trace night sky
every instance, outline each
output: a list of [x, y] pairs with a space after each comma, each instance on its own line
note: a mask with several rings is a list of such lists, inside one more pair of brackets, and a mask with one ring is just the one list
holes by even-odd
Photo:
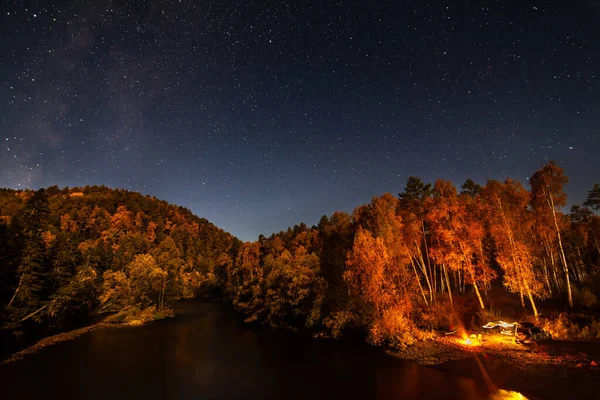
[[409, 175], [419, 176], [424, 180], [449, 179], [459, 186], [468, 176], [483, 184], [488, 179], [515, 178], [527, 184], [527, 177], [550, 159], [557, 161], [569, 177], [569, 204], [581, 203], [595, 182], [600, 184], [600, 2], [596, 0], [550, 1], [352, 1], [108, 1], [102, 0], [41, 2], [2, 0], [0, 8], [0, 188], [101, 185], [138, 191], [188, 208], [244, 240], [252, 240], [299, 223], [316, 224], [321, 215], [351, 209], [384, 192], [400, 193]]

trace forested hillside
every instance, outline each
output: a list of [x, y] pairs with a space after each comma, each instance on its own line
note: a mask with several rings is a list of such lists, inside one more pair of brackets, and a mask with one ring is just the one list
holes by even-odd
[[201, 218], [194, 216], [189, 210], [137, 193], [94, 186], [82, 188], [61, 189], [54, 187], [32, 191], [0, 190], [0, 288], [1, 322], [4, 337], [9, 331], [11, 336], [43, 330], [55, 331], [92, 316], [108, 315], [125, 311], [132, 315], [145, 311], [147, 317], [161, 312], [172, 300], [193, 297], [200, 289], [216, 284], [214, 269], [216, 261], [221, 255], [233, 252], [238, 242], [234, 237]]
[[[560, 212], [565, 205], [567, 177], [559, 166], [550, 162], [531, 175], [529, 190], [516, 180], [488, 181], [483, 187], [468, 179], [459, 191], [450, 181], [438, 180], [432, 185], [411, 176], [399, 196], [386, 193], [355, 209], [352, 214], [338, 212], [321, 218], [318, 226], [299, 225], [257, 241], [243, 243], [187, 210], [141, 194], [98, 187], [28, 191], [0, 190], [0, 297], [3, 332], [15, 335], [42, 326], [59, 328], [90, 316], [142, 314], [159, 316], [173, 300], [192, 297], [207, 290], [220, 294], [249, 320], [289, 329], [300, 329], [335, 337], [349, 331], [360, 332], [373, 344], [402, 345], [427, 336], [427, 330], [455, 323], [457, 313], [466, 313], [465, 301], [483, 317], [499, 298], [510, 297], [527, 313], [537, 318], [540, 304], [552, 304], [553, 309], [598, 310], [597, 291], [600, 287], [600, 185], [595, 185], [583, 206], [573, 206], [569, 214]], [[600, 335], [589, 328], [587, 335]]]

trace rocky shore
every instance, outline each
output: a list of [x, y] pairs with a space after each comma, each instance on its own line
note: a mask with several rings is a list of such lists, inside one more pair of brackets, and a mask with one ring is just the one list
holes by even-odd
[[480, 341], [475, 340], [470, 344], [460, 337], [450, 336], [437, 338], [427, 341], [420, 342], [401, 350], [389, 350], [388, 353], [396, 357], [471, 378], [483, 385], [520, 392], [530, 399], [576, 399], [597, 398], [600, 390], [600, 340], [570, 341], [555, 340], [525, 345], [514, 344], [509, 338], [484, 338]]

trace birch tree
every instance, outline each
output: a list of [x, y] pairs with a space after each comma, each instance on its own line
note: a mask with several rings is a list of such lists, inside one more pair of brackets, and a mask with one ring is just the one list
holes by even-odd
[[573, 302], [569, 264], [568, 264], [565, 252], [559, 224], [559, 218], [557, 215], [557, 209], [566, 205], [567, 196], [563, 191], [563, 186], [568, 183], [568, 178], [564, 175], [564, 171], [555, 162], [551, 161], [535, 172], [530, 179], [531, 190], [531, 206], [535, 213], [536, 217], [542, 224], [546, 218], [554, 227], [559, 249], [559, 253], [563, 268], [567, 292], [569, 306], [573, 308]]

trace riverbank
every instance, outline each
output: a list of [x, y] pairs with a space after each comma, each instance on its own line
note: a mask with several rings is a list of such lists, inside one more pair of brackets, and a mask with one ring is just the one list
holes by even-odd
[[84, 334], [100, 329], [129, 326], [129, 324], [119, 324], [104, 322], [100, 322], [92, 325], [70, 331], [61, 333], [41, 339], [37, 343], [13, 354], [9, 357], [1, 362], [0, 363], [2, 365], [20, 360], [26, 356], [37, 352], [44, 348], [54, 345], [58, 343], [74, 339]]
[[520, 345], [507, 338], [488, 338], [468, 344], [461, 338], [451, 336], [420, 342], [403, 350], [388, 350], [389, 355], [473, 379], [484, 385], [492, 385], [522, 393], [531, 399], [595, 398], [600, 390], [600, 340], [576, 341], [553, 340], [538, 344]]
[[128, 307], [120, 312], [105, 318], [100, 322], [87, 326], [69, 331], [56, 334], [42, 339], [20, 351], [14, 353], [4, 360], [0, 361], [0, 365], [10, 363], [21, 359], [27, 355], [35, 353], [47, 347], [62, 342], [74, 339], [80, 336], [96, 330], [110, 328], [121, 328], [138, 326], [162, 319], [174, 317], [173, 310], [168, 308], [157, 310], [153, 307], [147, 309], [142, 311], [133, 307]]

